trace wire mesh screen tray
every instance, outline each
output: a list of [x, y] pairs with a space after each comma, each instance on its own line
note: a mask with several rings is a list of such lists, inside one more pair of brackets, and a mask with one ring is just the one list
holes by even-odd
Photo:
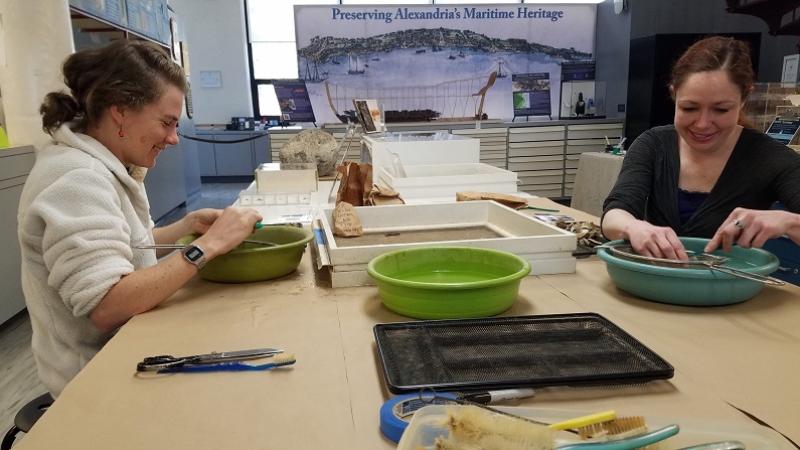
[[674, 370], [671, 365], [636, 339], [602, 316], [592, 313], [407, 322], [375, 325], [374, 333], [388, 388], [394, 394], [427, 388], [439, 391], [521, 387], [638, 383], [673, 377]]

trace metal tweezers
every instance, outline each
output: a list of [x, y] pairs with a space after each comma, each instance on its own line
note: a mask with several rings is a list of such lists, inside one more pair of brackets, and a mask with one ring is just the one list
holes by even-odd
[[167, 369], [171, 369], [179, 367], [187, 367], [207, 365], [212, 365], [227, 362], [235, 362], [270, 357], [285, 351], [283, 349], [267, 348], [255, 349], [226, 352], [214, 352], [205, 354], [177, 357], [170, 355], [162, 355], [147, 357], [137, 364], [137, 372], [156, 372]]

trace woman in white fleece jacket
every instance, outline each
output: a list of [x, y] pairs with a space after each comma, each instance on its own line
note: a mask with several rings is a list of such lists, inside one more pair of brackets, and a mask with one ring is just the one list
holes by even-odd
[[155, 165], [157, 155], [169, 145], [178, 144], [177, 126], [186, 87], [184, 73], [160, 47], [143, 41], [119, 40], [104, 48], [82, 51], [69, 56], [62, 69], [70, 94], [55, 91], [47, 95], [41, 108], [43, 127], [54, 140], [37, 151], [37, 159], [24, 187], [17, 218], [22, 258], [22, 284], [33, 327], [32, 347], [41, 380], [55, 397], [123, 323], [135, 315], [155, 307], [187, 282], [204, 262], [177, 252], [158, 261], [154, 250], [135, 249], [139, 245], [174, 242], [178, 237], [193, 232], [203, 234], [194, 242], [207, 261], [232, 249], [251, 233], [260, 216], [253, 209], [198, 210], [171, 225], [155, 229], [149, 214], [149, 204], [142, 180], [144, 172]]

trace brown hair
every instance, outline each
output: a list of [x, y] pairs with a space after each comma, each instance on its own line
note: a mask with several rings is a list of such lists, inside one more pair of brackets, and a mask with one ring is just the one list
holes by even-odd
[[186, 92], [185, 76], [182, 68], [171, 60], [166, 51], [156, 44], [146, 41], [121, 39], [102, 48], [83, 50], [69, 56], [63, 64], [64, 81], [70, 91], [70, 95], [62, 91], [47, 93], [40, 109], [44, 132], [51, 133], [64, 123], [74, 122], [75, 130], [84, 131], [98, 120], [105, 109], [111, 106], [120, 106], [137, 110], [145, 105], [155, 101], [163, 94], [165, 82], [171, 84]]
[[[695, 43], [686, 50], [673, 67], [670, 82], [670, 93], [673, 100], [675, 100], [675, 92], [686, 80], [690, 75], [701, 72], [721, 70], [726, 71], [730, 79], [740, 90], [742, 101], [746, 100], [752, 88], [755, 78], [752, 66], [748, 44], [729, 37], [713, 36], [701, 40]], [[739, 125], [750, 126], [749, 122], [744, 115], [744, 109], [741, 110], [739, 118]]]

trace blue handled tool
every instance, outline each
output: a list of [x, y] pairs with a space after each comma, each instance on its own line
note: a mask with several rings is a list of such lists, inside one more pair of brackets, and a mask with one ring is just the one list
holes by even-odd
[[679, 426], [674, 424], [651, 432], [628, 438], [613, 440], [603, 442], [581, 443], [577, 443], [556, 446], [556, 450], [632, 450], [650, 445], [676, 435], [679, 431]]
[[161, 372], [167, 370], [174, 371], [175, 368], [185, 368], [191, 366], [217, 365], [221, 363], [236, 362], [273, 356], [277, 354], [283, 353], [283, 349], [267, 348], [256, 349], [226, 352], [215, 352], [204, 354], [177, 357], [170, 355], [162, 355], [147, 357], [137, 364], [137, 372]]

